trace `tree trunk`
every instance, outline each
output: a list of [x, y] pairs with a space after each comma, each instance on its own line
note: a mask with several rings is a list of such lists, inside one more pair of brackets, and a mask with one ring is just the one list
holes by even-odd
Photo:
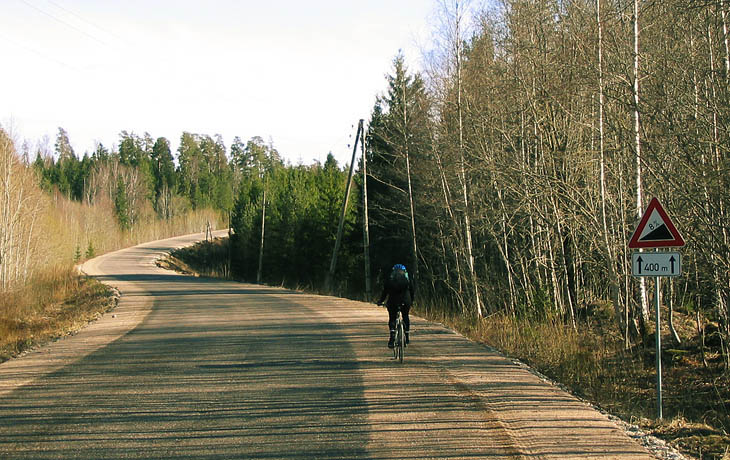
[[507, 216], [505, 204], [504, 203], [502, 190], [497, 189], [497, 195], [499, 200], [501, 215], [502, 230], [501, 241], [496, 238], [499, 250], [506, 268], [509, 291], [509, 295], [508, 306], [510, 314], [514, 315], [516, 310], [516, 292], [512, 265], [510, 259], [510, 254], [508, 242]]
[[725, 77], [726, 81], [730, 81], [730, 46], [728, 34], [728, 28], [726, 15], [725, 0], [720, 0], [720, 6], [723, 30], [723, 40], [725, 51], [725, 70], [726, 72]]
[[612, 302], [614, 310], [614, 319], [619, 333], [624, 334], [623, 320], [619, 296], [619, 288], [616, 270], [615, 269], [615, 259], [608, 228], [606, 203], [607, 199], [605, 165], [604, 105], [603, 55], [603, 26], [601, 16], [601, 0], [596, 0], [596, 16], [598, 35], [598, 55], [599, 103], [598, 112], [599, 124], [598, 128], [599, 132], [599, 154], [600, 170], [599, 175], [601, 206], [601, 218], [603, 234], [603, 241], [605, 249], [605, 257], [608, 274], [609, 296]]
[[669, 284], [669, 298], [667, 304], [669, 312], [668, 324], [675, 344], [681, 344], [681, 339], [675, 327], [674, 323], [673, 298], [674, 288], [674, 284], [670, 280]]
[[[470, 279], [473, 289], [475, 305], [477, 316], [481, 318], [483, 315], [478, 283], [474, 263], [471, 222], [469, 215], [470, 211], [465, 163], [463, 117], [461, 95], [461, 70], [460, 45], [457, 45], [457, 104], [458, 118], [459, 140], [459, 151], [462, 193], [462, 197], [464, 202], [464, 228], [466, 239], [466, 255], [468, 267], [470, 274]], [[459, 36], [457, 31], [457, 38]]]
[[[634, 107], [634, 123], [635, 145], [636, 171], [636, 211], [637, 219], [641, 218], [643, 214], [642, 180], [641, 131], [639, 103], [640, 103], [639, 90], [640, 67], [639, 48], [639, 4], [640, 0], [634, 0], [633, 26], [634, 30], [634, 64], [633, 87], [634, 99], [633, 103]], [[641, 310], [642, 330], [649, 322], [649, 311], [646, 288], [645, 278], [640, 276], [640, 306]]]

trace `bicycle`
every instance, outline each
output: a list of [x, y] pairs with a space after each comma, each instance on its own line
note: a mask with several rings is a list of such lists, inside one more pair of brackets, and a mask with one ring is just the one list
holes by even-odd
[[393, 350], [394, 358], [399, 360], [400, 364], [403, 362], [404, 354], [404, 350], [406, 346], [405, 328], [404, 323], [402, 319], [401, 306], [398, 306], [397, 314], [395, 334], [395, 342]]

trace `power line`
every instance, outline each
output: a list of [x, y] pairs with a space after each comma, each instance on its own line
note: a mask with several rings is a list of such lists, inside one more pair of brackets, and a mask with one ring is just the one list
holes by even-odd
[[0, 33], [0, 38], [4, 39], [14, 45], [18, 47], [22, 48], [35, 54], [45, 59], [52, 61], [65, 67], [69, 69], [80, 73], [82, 71], [74, 66], [56, 58], [45, 54], [25, 44], [12, 39]]
[[86, 19], [80, 15], [74, 12], [59, 4], [52, 0], [45, 0], [57, 8], [73, 16], [79, 20], [114, 38], [122, 43], [127, 46], [132, 45], [125, 39], [105, 28], [100, 26], [93, 22]]
[[76, 13], [51, 0], [46, 0], [46, 1], [54, 6], [59, 9], [75, 17], [81, 21], [86, 23], [96, 28], [105, 32], [106, 32], [95, 24], [87, 20]]
[[58, 22], [95, 41], [107, 47], [111, 47], [112, 46], [108, 43], [71, 24], [36, 6], [32, 4], [26, 0], [19, 0], [28, 6]]
[[[139, 50], [140, 44], [131, 41], [87, 19], [75, 12], [52, 0], [45, 0], [50, 4], [59, 10], [69, 15], [103, 33], [113, 38], [115, 43], [111, 43], [83, 30], [64, 20], [32, 4], [27, 0], [19, 0], [27, 5], [60, 23], [78, 32], [109, 48], [119, 51], [125, 52], [125, 50]], [[168, 56], [158, 56], [157, 60], [173, 65], [175, 63]]]

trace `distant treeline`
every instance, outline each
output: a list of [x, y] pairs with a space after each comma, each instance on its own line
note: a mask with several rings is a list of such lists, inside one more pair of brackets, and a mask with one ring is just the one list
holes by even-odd
[[237, 137], [230, 153], [235, 154], [230, 165], [221, 136], [212, 136], [182, 133], [176, 166], [169, 141], [164, 137], [152, 138], [147, 132], [143, 136], [121, 131], [118, 148], [110, 149], [99, 143], [91, 154], [85, 153], [80, 160], [73, 150], [66, 130], [59, 128], [53, 152], [38, 152], [32, 165], [39, 176], [42, 188], [48, 192], [57, 191], [68, 198], [91, 205], [109, 203], [113, 207], [119, 226], [128, 230], [143, 216], [155, 214], [160, 218], [167, 219], [194, 209], [210, 208], [225, 212], [231, 208], [233, 197], [234, 171], [231, 164], [244, 161], [242, 157], [254, 146], [264, 143], [259, 139], [252, 139], [246, 147]]
[[[339, 220], [347, 174], [330, 153], [324, 164], [300, 165], [285, 164], [275, 147], [256, 136], [244, 143], [237, 136], [230, 147], [226, 147], [220, 136], [183, 133], [175, 156], [170, 148], [170, 142], [164, 137], [153, 139], [147, 132], [142, 136], [122, 130], [118, 146], [110, 149], [101, 144], [91, 153], [79, 158], [72, 149], [68, 133], [59, 127], [53, 152], [36, 152], [34, 160], [28, 164], [28, 152], [24, 154], [28, 168], [35, 172], [41, 186], [45, 191], [91, 207], [112, 210], [118, 229], [128, 231], [143, 222], [169, 220], [197, 210], [212, 209], [220, 215], [216, 220], [225, 226], [229, 221], [234, 232], [231, 262], [234, 276], [248, 280], [320, 288], [328, 268]], [[355, 231], [356, 207], [352, 204], [347, 210], [338, 286], [348, 286], [347, 291], [355, 296], [362, 285], [363, 271], [362, 265], [355, 268], [357, 253], [362, 253], [361, 230]], [[259, 259], [263, 268], [259, 275]], [[262, 236], [264, 248], [261, 253]]]
[[[125, 156], [129, 151], [125, 142], [124, 154], [108, 151], [101, 145], [92, 156], [86, 155], [80, 161], [71, 149], [66, 132], [60, 128], [54, 153], [42, 145], [34, 152], [26, 143], [19, 148], [9, 132], [0, 127], [0, 293], [26, 288], [36, 276], [53, 277], [70, 270], [75, 262], [130, 245], [183, 233], [202, 232], [208, 225], [219, 226], [220, 213], [203, 206], [193, 208], [189, 201], [169, 191], [168, 179], [150, 172], [153, 166], [148, 158], [136, 151], [134, 160]], [[136, 138], [123, 132], [124, 141]]]

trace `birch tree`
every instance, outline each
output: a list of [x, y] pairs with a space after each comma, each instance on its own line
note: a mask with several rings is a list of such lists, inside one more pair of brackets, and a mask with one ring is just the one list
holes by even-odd
[[440, 87], [439, 102], [439, 116], [442, 120], [441, 147], [447, 148], [456, 165], [456, 177], [459, 187], [460, 220], [455, 226], [463, 235], [461, 251], [468, 271], [466, 278], [469, 282], [474, 311], [478, 318], [483, 316], [483, 310], [479, 282], [476, 270], [471, 215], [470, 196], [466, 146], [464, 118], [465, 114], [463, 81], [462, 76], [464, 61], [465, 28], [470, 5], [468, 0], [443, 0], [438, 7], [441, 21], [439, 32], [439, 48], [432, 71], [433, 86]]
[[38, 258], [41, 253], [38, 221], [44, 202], [33, 173], [29, 167], [23, 164], [17, 154], [13, 140], [7, 132], [0, 127], [0, 291], [8, 291], [25, 282], [33, 273], [39, 262]]

